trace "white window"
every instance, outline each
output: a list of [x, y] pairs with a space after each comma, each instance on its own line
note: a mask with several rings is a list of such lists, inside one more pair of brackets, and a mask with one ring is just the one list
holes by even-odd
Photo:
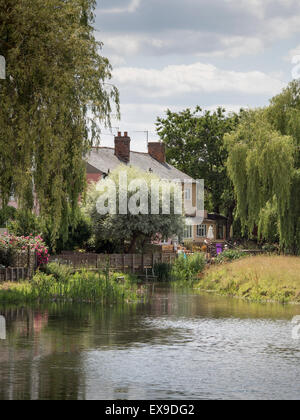
[[197, 237], [203, 238], [205, 237], [206, 239], [207, 235], [207, 225], [203, 224], [201, 225], [197, 225]]
[[188, 224], [185, 228], [184, 235], [184, 239], [192, 239], [193, 237], [193, 226], [188, 226]]
[[184, 192], [184, 196], [185, 200], [190, 201], [191, 201], [191, 195], [192, 197], [191, 190], [190, 188], [186, 188]]

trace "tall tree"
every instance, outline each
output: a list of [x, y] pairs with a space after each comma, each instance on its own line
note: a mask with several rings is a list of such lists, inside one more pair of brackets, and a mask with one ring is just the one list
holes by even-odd
[[179, 169], [186, 173], [195, 179], [204, 179], [206, 192], [206, 208], [210, 208], [211, 211], [218, 213], [224, 212], [228, 219], [228, 232], [233, 220], [233, 214], [235, 207], [235, 202], [233, 192], [233, 187], [226, 171], [226, 163], [228, 155], [226, 148], [224, 146], [224, 135], [235, 129], [238, 123], [239, 119], [238, 115], [227, 115], [225, 110], [219, 107], [216, 112], [204, 111], [199, 107], [194, 110], [188, 109], [178, 113], [175, 113], [168, 110], [165, 118], [158, 118], [157, 126], [157, 130], [160, 137], [167, 146], [167, 159]]
[[228, 165], [228, 172], [233, 184], [237, 202], [237, 213], [240, 218], [243, 229], [252, 232], [258, 226], [258, 236], [265, 239], [272, 240], [276, 235], [276, 228], [278, 230], [282, 247], [289, 251], [296, 253], [299, 248], [299, 231], [295, 230], [295, 222], [299, 217], [299, 212], [293, 203], [298, 200], [299, 190], [295, 190], [295, 183], [298, 177], [295, 167], [296, 146], [294, 138], [277, 131], [269, 120], [268, 109], [243, 112], [240, 124], [236, 131], [224, 137], [229, 151]]
[[107, 89], [104, 84], [111, 76], [111, 67], [109, 61], [100, 54], [102, 44], [96, 41], [93, 28], [95, 0], [0, 0], [0, 54], [6, 58], [7, 68], [7, 77], [5, 81], [0, 81], [0, 195], [3, 207], [8, 202], [11, 191], [15, 193], [21, 208], [31, 209], [37, 200], [41, 214], [51, 229], [52, 243], [57, 238], [62, 227], [68, 228], [67, 218], [76, 210], [79, 197], [85, 188], [85, 167], [82, 158], [92, 141], [99, 138], [99, 122], [109, 125], [113, 102], [118, 106], [118, 92], [116, 88]]
[[295, 146], [294, 153], [294, 168], [292, 172], [291, 191], [289, 205], [289, 212], [284, 224], [286, 232], [285, 233], [284, 243], [286, 248], [291, 250], [295, 253], [300, 253], [300, 80], [294, 80], [278, 95], [271, 99], [270, 105], [267, 112], [268, 118], [274, 128], [279, 131], [282, 135], [287, 135], [293, 137]]

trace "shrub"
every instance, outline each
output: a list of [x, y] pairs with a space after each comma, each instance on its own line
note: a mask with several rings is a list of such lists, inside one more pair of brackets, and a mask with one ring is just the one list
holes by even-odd
[[13, 253], [11, 249], [9, 249], [5, 248], [1, 242], [0, 244], [0, 266], [2, 266], [7, 267], [11, 265], [11, 262], [13, 257]]
[[225, 250], [227, 251], [223, 251], [221, 254], [220, 253], [216, 259], [216, 263], [219, 264], [220, 264], [237, 260], [246, 256], [247, 254], [237, 250]]
[[8, 222], [15, 219], [17, 210], [13, 207], [9, 206], [5, 206], [5, 207], [0, 209], [0, 227], [5, 227]]
[[186, 282], [190, 282], [194, 281], [199, 274], [203, 272], [206, 264], [205, 257], [204, 253], [198, 253], [189, 256], [181, 255], [178, 257], [173, 265], [172, 272], [172, 276], [177, 280]]
[[39, 235], [43, 231], [42, 223], [41, 219], [30, 211], [22, 210], [18, 210], [15, 214], [13, 219], [8, 222], [8, 228], [9, 232], [19, 237], [25, 236], [29, 236], [31, 234], [35, 236]]
[[72, 271], [73, 271], [72, 267], [70, 267], [64, 264], [52, 263], [50, 263], [45, 267], [43, 271], [48, 275], [52, 275], [57, 281], [62, 282], [67, 282], [69, 277], [72, 275]]
[[[56, 242], [56, 248], [55, 250], [58, 254], [62, 251], [70, 251], [84, 249], [85, 251], [88, 247], [88, 244], [92, 234], [92, 229], [91, 222], [88, 217], [84, 216], [82, 213], [78, 213], [75, 220], [70, 223], [66, 227], [64, 234], [60, 235]], [[50, 242], [51, 234], [52, 229], [51, 228], [47, 230], [47, 242], [51, 243]]]
[[170, 264], [166, 263], [158, 263], [154, 265], [154, 273], [156, 277], [157, 275], [158, 280], [163, 282], [165, 281], [169, 281], [171, 278], [172, 267]]
[[275, 244], [266, 244], [264, 245], [263, 245], [262, 249], [267, 253], [274, 254], [278, 254], [279, 252], [279, 246]]
[[29, 248], [37, 253], [37, 260], [38, 266], [46, 265], [49, 260], [49, 255], [48, 250], [41, 236], [40, 235], [35, 237], [32, 235], [19, 237], [7, 233], [0, 236], [0, 253], [1, 257], [0, 264], [7, 266], [11, 265], [13, 256], [15, 253], [25, 251]]

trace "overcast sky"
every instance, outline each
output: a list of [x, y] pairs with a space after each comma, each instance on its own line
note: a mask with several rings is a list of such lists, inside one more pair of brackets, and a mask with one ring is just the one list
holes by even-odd
[[[292, 78], [292, 57], [300, 53], [300, 0], [98, 0], [96, 15], [97, 38], [104, 42], [103, 55], [108, 57], [113, 65], [114, 82], [120, 90], [122, 121], [113, 123], [131, 134], [133, 149], [143, 151], [146, 147], [146, 134], [133, 132], [149, 130], [150, 140], [155, 138], [155, 123], [157, 116], [163, 116], [167, 108], [177, 111], [198, 105], [205, 109], [213, 109], [220, 105], [229, 110], [237, 110], [241, 107], [254, 107], [267, 105], [270, 98], [279, 92]], [[103, 136], [103, 145], [113, 145], [113, 136]]]

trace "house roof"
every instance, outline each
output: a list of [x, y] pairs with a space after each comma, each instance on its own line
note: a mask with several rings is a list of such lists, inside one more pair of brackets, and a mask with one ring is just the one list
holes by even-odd
[[221, 221], [219, 220], [227, 221], [227, 218], [225, 216], [215, 213], [212, 213], [208, 214], [208, 215], [207, 219], [211, 221], [212, 220]]
[[116, 157], [114, 148], [101, 147], [99, 148], [94, 148], [87, 157], [87, 162], [88, 166], [91, 166], [101, 172], [107, 174], [110, 170], [110, 172], [122, 164], [138, 168], [143, 171], [148, 172], [150, 168], [156, 176], [157, 175], [160, 179], [175, 180], [179, 179], [181, 181], [189, 180], [194, 181], [191, 177], [178, 170], [168, 163], [161, 163], [153, 158], [148, 153], [134, 152], [130, 151], [130, 160], [127, 164]]

